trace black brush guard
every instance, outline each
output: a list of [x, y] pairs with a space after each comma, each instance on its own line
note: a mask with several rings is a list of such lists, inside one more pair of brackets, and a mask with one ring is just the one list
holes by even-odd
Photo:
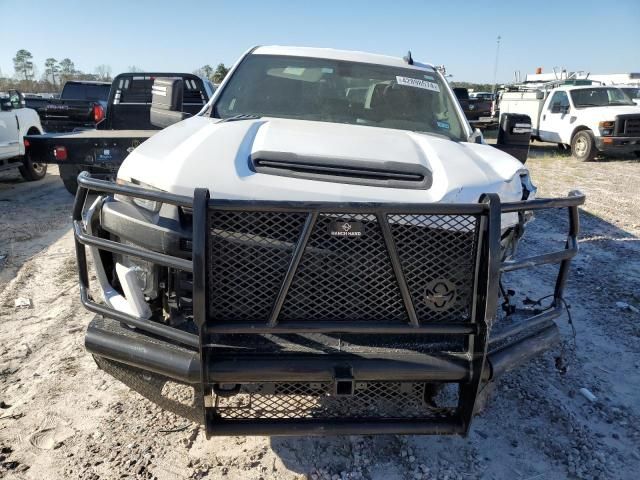
[[[212, 199], [206, 189], [196, 189], [193, 198], [106, 182], [81, 173], [74, 208], [74, 227], [82, 305], [100, 315], [90, 324], [85, 341], [88, 350], [120, 371], [124, 368], [144, 379], [144, 371], [196, 386], [200, 393], [207, 435], [268, 434], [467, 434], [482, 385], [552, 346], [560, 338], [553, 320], [562, 313], [562, 297], [571, 258], [577, 253], [578, 209], [585, 197], [574, 191], [567, 198], [541, 199], [501, 204], [497, 194], [486, 194], [478, 204], [430, 204], [422, 205], [228, 201]], [[198, 330], [197, 335], [154, 321], [134, 317], [91, 300], [85, 245], [114, 253], [136, 257], [193, 275], [193, 318]], [[90, 191], [154, 200], [193, 211], [192, 261], [86, 234], [82, 219], [83, 208]], [[559, 264], [551, 308], [508, 327], [490, 339], [491, 325], [496, 316], [500, 273], [552, 263]], [[563, 207], [569, 214], [569, 230], [564, 250], [507, 262], [501, 262], [501, 214], [524, 212]], [[430, 394], [433, 385], [457, 385], [457, 398], [444, 406], [433, 405]], [[360, 231], [361, 236], [335, 232]]]

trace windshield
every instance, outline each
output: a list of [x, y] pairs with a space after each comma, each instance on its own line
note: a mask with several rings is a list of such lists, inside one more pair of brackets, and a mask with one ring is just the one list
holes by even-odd
[[576, 108], [585, 107], [594, 107], [625, 105], [634, 105], [630, 98], [618, 88], [595, 87], [597, 88], [588, 88], [571, 90], [570, 92], [573, 103]]
[[622, 88], [622, 89], [630, 98], [635, 99], [640, 99], [640, 87], [636, 88]]
[[106, 102], [108, 98], [110, 90], [110, 84], [103, 85], [103, 84], [66, 83], [64, 87], [61, 98], [64, 99], [85, 100], [97, 102], [102, 101]]
[[493, 94], [491, 93], [487, 93], [481, 92], [483, 93], [473, 93], [469, 95], [473, 98], [477, 98], [483, 100], [493, 100]]
[[212, 113], [214, 117], [227, 118], [242, 115], [264, 116], [372, 126], [440, 134], [455, 140], [466, 140], [465, 129], [457, 115], [453, 102], [441, 77], [432, 69], [402, 68], [316, 58], [262, 55], [249, 55], [240, 65], [229, 80], [217, 101]]

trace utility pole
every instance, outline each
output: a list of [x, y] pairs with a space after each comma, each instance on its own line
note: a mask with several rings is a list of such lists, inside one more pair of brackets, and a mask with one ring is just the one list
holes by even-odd
[[493, 89], [492, 93], [495, 94], [496, 90], [497, 74], [498, 62], [499, 54], [499, 50], [501, 38], [500, 34], [499, 36], [498, 34], [497, 41], [496, 53], [494, 65], [493, 85]]

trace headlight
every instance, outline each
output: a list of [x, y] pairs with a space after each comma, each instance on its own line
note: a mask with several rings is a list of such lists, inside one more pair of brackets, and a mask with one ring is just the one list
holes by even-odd
[[137, 198], [133, 198], [132, 200], [134, 204], [151, 212], [156, 213], [160, 210], [162, 203], [155, 201], [145, 199]]
[[[162, 202], [134, 197], [129, 197], [124, 195], [116, 194], [115, 199], [129, 202], [152, 213], [158, 213], [162, 205]], [[156, 188], [138, 181], [134, 179], [130, 182], [120, 178], [115, 181], [118, 185], [131, 186], [160, 191], [160, 190]]]
[[522, 189], [522, 200], [526, 200], [535, 198], [535, 196], [537, 189], [533, 184], [530, 177], [529, 173], [520, 173], [520, 177]]
[[609, 136], [613, 135], [615, 125], [615, 121], [601, 121], [600, 123], [599, 121], [599, 126], [600, 134], [603, 136]]

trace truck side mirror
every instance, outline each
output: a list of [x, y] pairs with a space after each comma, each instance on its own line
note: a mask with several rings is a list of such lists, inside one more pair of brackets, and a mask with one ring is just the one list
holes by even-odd
[[10, 100], [8, 99], [3, 99], [1, 100], [0, 101], [0, 110], [3, 111], [9, 111], [13, 109], [13, 106]]
[[468, 138], [468, 142], [471, 143], [475, 143], [480, 144], [484, 143], [484, 137], [482, 132], [479, 128], [475, 128], [472, 133]]
[[154, 80], [152, 88], [152, 101], [150, 111], [150, 123], [155, 126], [160, 128], [164, 128], [181, 121], [190, 115], [182, 111], [183, 103], [183, 80], [180, 78], [159, 77]]
[[560, 104], [553, 104], [551, 109], [551, 113], [560, 113], [565, 114], [569, 112], [569, 106], [565, 105], [564, 106]]
[[536, 92], [536, 98], [537, 100], [541, 100], [544, 99], [544, 92], [539, 90], [537, 91]]
[[9, 96], [8, 100], [11, 104], [11, 109], [17, 109], [24, 108], [26, 103], [23, 94], [17, 90], [13, 89], [8, 91]]
[[528, 115], [505, 113], [500, 116], [499, 128], [497, 142], [495, 147], [511, 155], [524, 164], [527, 160], [532, 129], [531, 119]]

